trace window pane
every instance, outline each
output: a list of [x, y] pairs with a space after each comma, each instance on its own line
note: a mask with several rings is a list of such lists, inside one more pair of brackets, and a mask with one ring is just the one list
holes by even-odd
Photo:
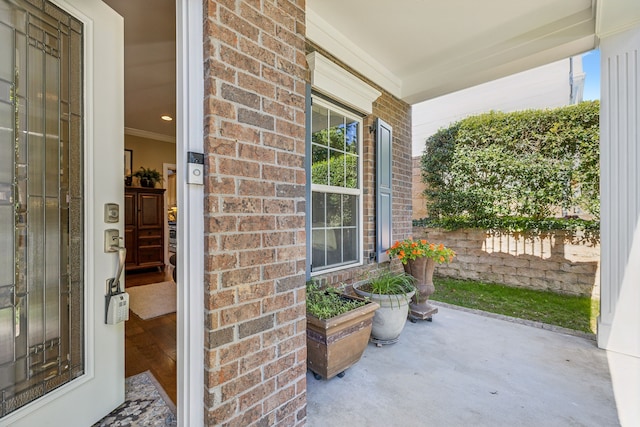
[[344, 177], [345, 161], [344, 154], [333, 150], [329, 150], [329, 185], [337, 187], [345, 187]]
[[337, 194], [326, 194], [327, 202], [327, 206], [326, 210], [327, 220], [327, 226], [332, 227], [338, 227], [342, 225], [341, 195]]
[[330, 111], [329, 136], [329, 145], [333, 148], [343, 151], [345, 150], [345, 118], [343, 115]]
[[312, 110], [312, 141], [313, 143], [326, 146], [327, 145], [328, 135], [327, 126], [328, 128], [328, 117], [329, 113], [327, 108], [317, 105], [313, 105]]
[[312, 145], [312, 184], [317, 184], [328, 185], [328, 149], [324, 147], [316, 145]]
[[326, 233], [327, 238], [326, 240], [327, 262], [328, 265], [338, 264], [342, 262], [342, 230], [338, 228], [334, 229], [328, 229]]
[[326, 266], [325, 251], [325, 229], [315, 230], [312, 233], [312, 269], [317, 269]]
[[343, 214], [342, 225], [345, 227], [355, 227], [357, 224], [358, 211], [357, 208], [357, 197], [353, 195], [342, 195], [343, 207]]
[[357, 238], [358, 234], [356, 228], [347, 228], [343, 230], [343, 239], [344, 253], [343, 257], [345, 262], [353, 261], [354, 262], [358, 260], [358, 243]]
[[345, 155], [345, 165], [346, 169], [345, 186], [347, 188], [359, 188], [358, 170], [358, 157], [353, 155]]
[[325, 194], [321, 193], [313, 192], [312, 197], [312, 227], [326, 227], [325, 206]]
[[346, 145], [345, 151], [349, 153], [356, 154], [358, 153], [358, 147], [359, 123], [356, 121], [347, 122], [346, 129], [345, 143]]

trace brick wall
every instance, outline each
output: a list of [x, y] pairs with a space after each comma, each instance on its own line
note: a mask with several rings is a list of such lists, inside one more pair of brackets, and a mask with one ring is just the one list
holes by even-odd
[[[379, 264], [369, 260], [369, 254], [376, 251], [376, 228], [375, 217], [376, 189], [375, 134], [368, 131], [369, 127], [374, 125], [376, 118], [380, 118], [393, 127], [392, 149], [393, 163], [393, 204], [392, 208], [393, 222], [393, 240], [403, 239], [411, 235], [412, 229], [411, 211], [412, 207], [411, 192], [412, 185], [411, 156], [411, 105], [395, 97], [346, 65], [318, 46], [309, 41], [307, 41], [307, 52], [316, 51], [383, 93], [373, 104], [372, 113], [363, 119], [363, 233], [364, 237], [363, 248], [364, 265], [314, 277], [324, 283], [335, 285], [342, 283], [352, 283], [362, 280], [373, 271], [382, 267], [387, 267], [389, 263]], [[394, 260], [393, 269], [402, 270], [401, 264]]]
[[305, 268], [305, 180], [304, 163], [306, 62], [304, 48], [305, 26], [305, 0], [210, 0], [204, 2], [205, 104], [205, 144], [207, 180], [205, 186], [205, 287], [207, 294], [205, 312], [205, 419], [209, 425], [302, 425], [306, 417]]
[[551, 290], [556, 292], [600, 298], [600, 244], [580, 236], [572, 236], [563, 231], [541, 235], [517, 234], [494, 234], [479, 230], [463, 230], [449, 231], [414, 227], [414, 238], [425, 238], [431, 242], [442, 243], [454, 250], [457, 255], [452, 264], [437, 265], [436, 274], [446, 277], [478, 280], [534, 289]]

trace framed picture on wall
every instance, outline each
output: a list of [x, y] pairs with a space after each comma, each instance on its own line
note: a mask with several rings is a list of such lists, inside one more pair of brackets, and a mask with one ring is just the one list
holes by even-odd
[[132, 184], [132, 150], [128, 149], [124, 149], [124, 173], [125, 185], [127, 186], [131, 186]]
[[132, 173], [132, 150], [128, 149], [124, 149], [124, 173], [125, 177], [131, 175]]

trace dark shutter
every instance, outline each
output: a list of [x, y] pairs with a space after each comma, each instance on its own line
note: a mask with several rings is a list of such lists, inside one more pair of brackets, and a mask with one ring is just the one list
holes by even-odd
[[380, 119], [376, 119], [376, 180], [377, 184], [376, 199], [376, 234], [377, 238], [376, 247], [377, 262], [384, 262], [389, 260], [386, 250], [392, 245], [392, 134], [392, 127]]

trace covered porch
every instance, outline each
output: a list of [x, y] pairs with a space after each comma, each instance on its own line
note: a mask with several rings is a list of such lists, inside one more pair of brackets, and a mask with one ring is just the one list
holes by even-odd
[[[640, 108], [640, 3], [628, 0], [546, 0], [528, 4], [503, 1], [484, 3], [457, 1], [445, 4], [411, 1], [402, 8], [382, 0], [345, 2], [308, 0], [306, 37], [407, 103], [412, 104], [597, 48], [601, 50], [601, 249], [601, 312], [596, 343], [564, 336], [559, 344], [553, 344], [555, 334], [545, 331], [532, 331], [519, 325], [501, 325], [515, 334], [509, 340], [485, 327], [465, 336], [481, 324], [497, 322], [476, 318], [469, 320], [466, 314], [448, 314], [469, 326], [457, 329], [455, 321], [424, 325], [409, 325], [408, 331], [430, 344], [443, 344], [404, 351], [397, 349], [371, 349], [360, 370], [367, 370], [371, 358], [397, 351], [398, 363], [406, 368], [423, 359], [425, 371], [407, 371], [391, 384], [402, 384], [406, 392], [380, 396], [381, 389], [366, 382], [358, 392], [366, 408], [389, 407], [388, 398], [406, 405], [392, 420], [407, 420], [406, 425], [418, 425], [419, 413], [427, 406], [429, 424], [465, 425], [465, 421], [453, 422], [447, 417], [476, 415], [475, 424], [495, 425], [511, 425], [534, 416], [562, 415], [572, 407], [568, 389], [553, 400], [554, 390], [581, 384], [580, 389], [589, 390], [581, 413], [585, 414], [597, 406], [617, 410], [621, 425], [636, 425], [640, 419], [640, 310], [640, 268], [636, 261], [640, 255], [640, 217], [638, 159]], [[324, 395], [322, 385], [309, 381], [309, 418], [312, 426], [321, 409], [330, 417], [342, 416], [336, 406], [347, 408], [345, 421], [368, 412], [355, 410], [349, 398], [333, 384], [323, 387], [331, 391]], [[511, 379], [515, 388], [503, 388], [507, 394], [522, 388], [521, 402], [531, 401], [530, 410], [507, 404], [499, 386]], [[446, 382], [457, 373], [448, 363], [460, 356], [458, 367], [469, 375], [457, 377], [455, 394], [448, 395]], [[587, 373], [567, 368], [576, 362], [572, 350], [593, 359]], [[479, 392], [471, 381], [486, 378], [496, 389]], [[427, 374], [431, 376], [420, 389], [409, 386], [408, 378], [415, 379]], [[509, 379], [490, 371], [493, 362], [512, 374]], [[534, 370], [526, 359], [536, 351], [540, 351], [534, 362], [546, 361]], [[553, 425], [552, 418], [532, 418], [532, 425]], [[371, 366], [377, 376], [387, 373], [380, 363]], [[451, 335], [436, 335], [440, 327], [452, 328]], [[477, 363], [486, 353], [497, 351], [486, 363]], [[558, 425], [570, 424], [571, 418], [555, 418]], [[445, 368], [446, 374], [425, 366], [434, 364]], [[335, 381], [341, 389], [352, 387], [345, 382]], [[376, 414], [370, 420], [383, 420], [384, 414]], [[580, 349], [568, 350], [574, 340]], [[557, 384], [550, 373], [558, 371]], [[517, 376], [518, 370], [533, 376]], [[530, 383], [532, 378], [549, 382]], [[402, 346], [413, 340], [405, 336]], [[593, 425], [610, 425], [610, 420]], [[331, 405], [316, 405], [323, 400]], [[519, 418], [510, 418], [521, 410]]]
[[380, 348], [370, 343], [359, 363], [347, 370], [344, 377], [318, 381], [307, 373], [307, 426], [314, 426], [492, 426], [620, 426], [612, 385], [607, 352], [598, 348], [592, 338], [545, 329], [512, 319], [439, 305], [439, 311], [432, 322], [407, 323], [398, 343]]

